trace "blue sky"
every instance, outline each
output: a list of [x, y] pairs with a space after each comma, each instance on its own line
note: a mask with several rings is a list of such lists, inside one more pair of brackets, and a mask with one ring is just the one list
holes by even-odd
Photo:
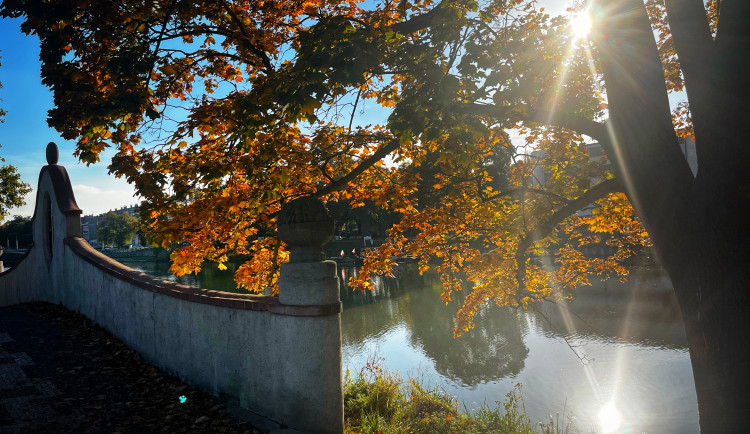
[[[5, 164], [11, 164], [17, 167], [24, 181], [31, 185], [34, 191], [27, 196], [25, 206], [11, 210], [10, 215], [32, 216], [34, 208], [34, 201], [39, 170], [45, 163], [45, 149], [48, 142], [54, 141], [60, 149], [60, 164], [65, 166], [70, 176], [77, 202], [85, 215], [102, 213], [112, 209], [137, 203], [133, 188], [123, 180], [107, 174], [107, 166], [113, 152], [102, 153], [101, 163], [86, 166], [73, 157], [74, 143], [63, 140], [55, 130], [46, 125], [47, 112], [52, 106], [52, 93], [42, 84], [40, 79], [39, 44], [37, 36], [27, 36], [20, 32], [21, 19], [0, 19], [0, 82], [4, 86], [0, 91], [0, 106], [8, 112], [4, 123], [0, 125], [0, 155], [6, 159]], [[541, 2], [552, 13], [562, 13], [567, 1], [548, 0]]]
[[69, 174], [78, 204], [85, 214], [98, 214], [116, 208], [137, 203], [133, 188], [122, 179], [107, 174], [107, 165], [113, 153], [104, 153], [101, 163], [89, 166], [80, 163], [73, 157], [74, 143], [63, 140], [55, 130], [46, 125], [47, 112], [52, 106], [52, 93], [40, 82], [39, 39], [34, 36], [25, 36], [20, 30], [21, 20], [0, 19], [0, 82], [4, 86], [0, 91], [0, 106], [8, 112], [4, 123], [0, 125], [0, 155], [6, 159], [6, 163], [17, 167], [24, 181], [30, 184], [34, 190], [27, 198], [25, 206], [11, 210], [10, 215], [32, 216], [39, 170], [46, 164], [45, 149], [48, 142], [54, 141], [60, 149], [60, 164], [65, 166]]

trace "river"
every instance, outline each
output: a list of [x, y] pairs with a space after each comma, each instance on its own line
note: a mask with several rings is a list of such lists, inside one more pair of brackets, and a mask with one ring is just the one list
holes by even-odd
[[[634, 272], [627, 283], [608, 281], [579, 289], [573, 301], [564, 305], [545, 303], [535, 312], [486, 305], [475, 317], [476, 328], [454, 340], [452, 330], [455, 313], [460, 305], [460, 297], [446, 306], [440, 299], [440, 280], [430, 275], [420, 276], [413, 270], [406, 270], [399, 279], [376, 278], [373, 293], [362, 294], [342, 285], [343, 368], [355, 374], [369, 361], [404, 377], [415, 377], [426, 387], [439, 387], [456, 397], [469, 412], [486, 403], [493, 406], [520, 382], [526, 409], [533, 422], [546, 421], [557, 413], [581, 432], [621, 432], [684, 433], [698, 432], [698, 410], [685, 336], [669, 279], [656, 270]], [[225, 290], [233, 288], [232, 267], [225, 271], [209, 268], [199, 274], [178, 278], [169, 274], [166, 263], [122, 261], [127, 265], [156, 276], [210, 289]], [[344, 283], [355, 269], [342, 269], [340, 277]]]

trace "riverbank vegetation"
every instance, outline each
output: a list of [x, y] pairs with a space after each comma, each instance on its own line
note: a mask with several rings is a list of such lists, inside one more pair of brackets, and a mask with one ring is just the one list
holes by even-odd
[[562, 416], [544, 423], [532, 423], [526, 412], [519, 384], [507, 394], [504, 401], [496, 402], [494, 406], [485, 403], [479, 408], [472, 411], [462, 409], [456, 398], [437, 387], [428, 390], [414, 378], [405, 380], [396, 374], [384, 371], [374, 363], [369, 362], [354, 377], [348, 371], [344, 384], [345, 429], [347, 433], [370, 433], [393, 434], [406, 432], [417, 433], [450, 433], [565, 434], [574, 432], [571, 424], [561, 425]]

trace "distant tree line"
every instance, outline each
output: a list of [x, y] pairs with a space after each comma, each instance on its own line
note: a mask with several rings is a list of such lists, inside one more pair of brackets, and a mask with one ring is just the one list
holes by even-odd
[[2, 245], [3, 249], [15, 249], [17, 245], [21, 249], [30, 247], [33, 240], [32, 233], [32, 222], [30, 217], [24, 217], [17, 215], [10, 220], [0, 225], [0, 245]]

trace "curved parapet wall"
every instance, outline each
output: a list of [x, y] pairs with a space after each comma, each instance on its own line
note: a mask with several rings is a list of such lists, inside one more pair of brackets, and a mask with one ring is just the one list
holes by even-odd
[[[34, 242], [26, 257], [10, 270], [0, 274], [0, 306], [38, 300], [58, 303], [87, 316], [115, 335], [150, 362], [185, 381], [284, 425], [308, 432], [341, 432], [343, 428], [343, 400], [341, 377], [340, 303], [335, 265], [329, 261], [288, 264], [282, 270], [281, 298], [246, 294], [237, 294], [190, 287], [148, 276], [109, 258], [92, 248], [81, 236], [80, 213], [66, 172], [63, 166], [48, 164], [40, 172], [35, 211], [32, 223]], [[284, 278], [284, 269], [292, 273]], [[300, 298], [300, 293], [312, 294]]]

